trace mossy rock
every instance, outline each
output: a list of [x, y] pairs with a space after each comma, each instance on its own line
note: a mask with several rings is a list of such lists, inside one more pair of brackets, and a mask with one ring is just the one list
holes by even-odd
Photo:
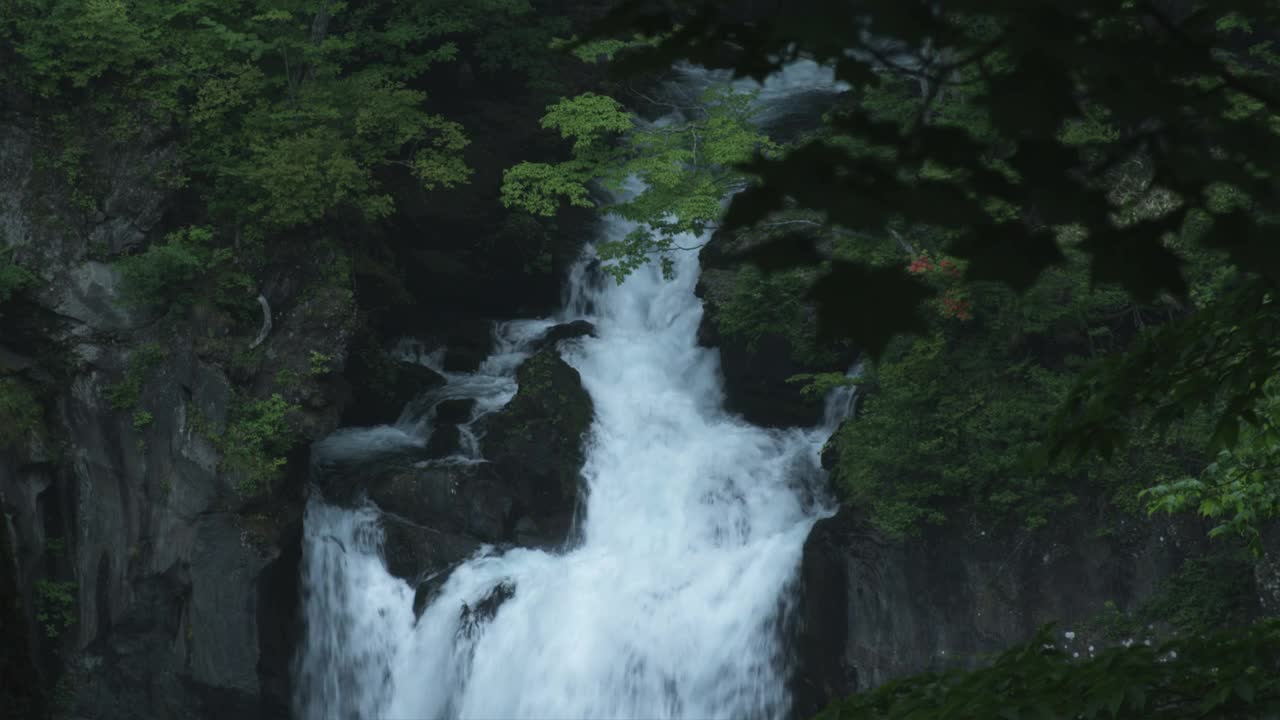
[[345, 410], [342, 419], [344, 425], [368, 426], [395, 422], [406, 404], [428, 390], [445, 384], [444, 376], [425, 366], [392, 358], [378, 348], [367, 347], [352, 356], [346, 376], [353, 386], [352, 403]]
[[[806, 298], [815, 276], [810, 271], [796, 270], [767, 274], [741, 260], [740, 256], [766, 240], [806, 227], [786, 225], [786, 219], [779, 219], [783, 226], [769, 233], [738, 235], [718, 231], [700, 253], [703, 269], [695, 291], [705, 307], [697, 338], [701, 346], [719, 349], [723, 376], [726, 409], [757, 425], [776, 427], [815, 425], [823, 419], [823, 399], [802, 394], [800, 385], [787, 381], [795, 375], [846, 372], [857, 353], [846, 343], [832, 343], [819, 340], [816, 309]], [[820, 246], [829, 242], [821, 236], [816, 237]]]
[[483, 542], [496, 543], [508, 540], [514, 526], [513, 507], [515, 503], [507, 482], [495, 474], [495, 468], [489, 464], [419, 463], [371, 480], [366, 489], [369, 498], [382, 509], [416, 525], [430, 528], [443, 533], [465, 535]]
[[532, 532], [553, 544], [561, 542], [567, 533], [578, 496], [580, 473], [584, 458], [584, 438], [594, 415], [593, 403], [582, 385], [579, 373], [560, 358], [554, 349], [546, 348], [525, 361], [517, 371], [518, 392], [508, 405], [489, 419], [482, 447], [484, 456], [493, 463], [500, 476], [513, 487], [517, 502], [517, 517], [533, 522]]

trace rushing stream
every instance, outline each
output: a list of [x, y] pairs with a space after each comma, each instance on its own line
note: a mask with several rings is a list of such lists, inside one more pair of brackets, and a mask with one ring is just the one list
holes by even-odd
[[[597, 335], [561, 343], [561, 355], [578, 371], [596, 409], [582, 473], [584, 511], [569, 547], [561, 551], [487, 548], [453, 571], [418, 620], [413, 614], [414, 589], [385, 570], [375, 508], [340, 509], [314, 499], [307, 511], [303, 577], [307, 632], [297, 666], [296, 712], [303, 718], [757, 718], [786, 716], [789, 706], [786, 651], [780, 631], [806, 535], [821, 514], [819, 450], [852, 401], [848, 390], [829, 397], [827, 419], [821, 428], [762, 430], [724, 412], [717, 353], [695, 343], [703, 308], [693, 292], [698, 273], [696, 253], [679, 256], [674, 280], [664, 280], [656, 267], [642, 268], [621, 285], [602, 281], [583, 262], [573, 274], [561, 317], [500, 325], [497, 352], [474, 374], [446, 374], [449, 384], [429, 398], [476, 397], [474, 432], [464, 429], [462, 462], [479, 462], [474, 433], [482, 432], [484, 415], [501, 407], [517, 391], [513, 373], [535, 340], [556, 323], [585, 317], [595, 323]], [[379, 449], [423, 443], [432, 413], [413, 402], [396, 426], [343, 430], [315, 447], [318, 459], [356, 458]], [[766, 89], [766, 103], [786, 102], [789, 88], [812, 92], [821, 75], [814, 68]], [[511, 593], [489, 618], [466, 613], [501, 586]], [[406, 344], [402, 353], [431, 366], [436, 358]], [[631, 227], [617, 220], [605, 225], [606, 236], [622, 237]]]

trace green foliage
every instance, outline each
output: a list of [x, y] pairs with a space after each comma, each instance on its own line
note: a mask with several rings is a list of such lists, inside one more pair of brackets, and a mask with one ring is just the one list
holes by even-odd
[[151, 372], [168, 356], [167, 350], [157, 342], [151, 342], [139, 346], [130, 355], [123, 379], [106, 387], [104, 395], [114, 409], [123, 410], [134, 408], [140, 400], [143, 385]]
[[[638, 124], [614, 98], [588, 93], [552, 105], [542, 120], [542, 127], [555, 130], [572, 143], [571, 159], [557, 164], [522, 163], [508, 170], [504, 176], [502, 203], [540, 216], [553, 216], [561, 202], [584, 207], [594, 206], [588, 187], [598, 181], [615, 198], [604, 203], [603, 211], [635, 224], [634, 230], [622, 241], [603, 243], [596, 248], [608, 271], [619, 281], [656, 256], [669, 272], [672, 251], [696, 249], [677, 244], [682, 236], [696, 244], [695, 238], [717, 225], [722, 215], [722, 200], [730, 191], [747, 183], [747, 178], [732, 168], [758, 151], [772, 152], [776, 146], [753, 124], [752, 94], [734, 92], [726, 86], [714, 86], [688, 104], [687, 119], [667, 124]], [[644, 184], [639, 190], [630, 184], [633, 179]]]
[[140, 254], [125, 258], [117, 263], [124, 282], [125, 300], [136, 305], [152, 307], [187, 307], [203, 298], [209, 298], [225, 309], [242, 312], [252, 303], [256, 285], [250, 276], [238, 267], [231, 247], [217, 247], [213, 231], [207, 227], [187, 227], [169, 234], [162, 243], [153, 244]]
[[288, 417], [299, 409], [296, 405], [290, 404], [278, 393], [265, 399], [240, 401], [236, 404], [226, 431], [212, 440], [223, 455], [223, 467], [242, 476], [237, 488], [242, 495], [251, 496], [267, 491], [278, 478], [287, 461], [286, 455], [297, 439], [297, 434]]
[[813, 280], [814, 273], [803, 269], [766, 275], [754, 266], [744, 265], [737, 269], [733, 284], [726, 296], [718, 303], [715, 321], [720, 332], [728, 336], [742, 339], [750, 350], [756, 350], [764, 336], [775, 335], [786, 339], [796, 360], [808, 364], [817, 364], [831, 360], [831, 351], [818, 345], [816, 341], [816, 330], [811, 308], [804, 300]]
[[590, 180], [586, 170], [567, 164], [554, 165], [545, 163], [524, 162], [507, 170], [504, 175], [501, 197], [505, 206], [523, 209], [532, 214], [547, 217], [554, 216], [562, 200], [576, 207], [594, 207], [586, 183]]
[[1048, 271], [1021, 297], [988, 282], [964, 285], [966, 295], [973, 298], [971, 319], [965, 320], [943, 307], [938, 307], [926, 336], [896, 340], [861, 381], [866, 388], [858, 421], [844, 426], [832, 441], [840, 452], [834, 478], [847, 501], [870, 510], [874, 522], [894, 537], [914, 533], [921, 525], [974, 516], [989, 524], [1017, 523], [1033, 529], [1075, 502], [1075, 494], [1089, 485], [1105, 494], [1126, 495], [1195, 469], [1203, 456], [1203, 413], [1190, 415], [1163, 434], [1150, 432], [1140, 435], [1123, 457], [1068, 464], [1036, 465], [1029, 451], [1046, 439], [1049, 420], [1077, 381], [1084, 363], [1115, 349], [1147, 317], [1158, 317], [1158, 309], [1132, 305], [1114, 288], [1091, 286], [1083, 263]]
[[153, 414], [146, 410], [139, 409], [134, 412], [132, 419], [132, 425], [135, 431], [143, 431], [153, 423], [154, 419]]
[[595, 38], [581, 39], [577, 35], [567, 39], [556, 39], [551, 43], [551, 47], [558, 50], [567, 49], [582, 62], [589, 63], [598, 63], [604, 61], [612, 61], [618, 53], [634, 48], [652, 47], [660, 41], [660, 37], [646, 37], [638, 34], [629, 39]]
[[557, 130], [563, 138], [573, 140], [573, 159], [557, 164], [523, 162], [505, 172], [502, 189], [502, 204], [542, 216], [554, 216], [562, 199], [575, 207], [594, 207], [586, 185], [595, 177], [595, 164], [602, 163], [616, 155], [609, 146], [614, 135], [626, 132], [633, 127], [633, 120], [620, 103], [612, 98], [592, 93], [585, 93], [576, 97], [565, 99], [549, 107], [541, 122], [543, 128]]
[[[1195, 300], [1185, 260], [1200, 251], [1222, 252], [1239, 286], [1172, 324], [1164, 335], [1087, 377], [1056, 423], [1047, 454], [1059, 458], [1083, 449], [1110, 450], [1146, 431], [1127, 416], [1133, 411], [1212, 406], [1220, 421], [1216, 447], [1230, 447], [1236, 415], [1256, 402], [1264, 379], [1280, 373], [1280, 359], [1269, 349], [1277, 307], [1258, 301], [1280, 283], [1280, 255], [1272, 238], [1278, 211], [1272, 187], [1280, 149], [1273, 118], [1280, 105], [1280, 55], [1269, 29], [1280, 23], [1280, 9], [1265, 0], [1180, 4], [1091, 0], [1069, 3], [949, 3], [942, 11], [925, 3], [873, 0], [835, 17], [821, 0], [788, 4], [784, 21], [765, 28], [726, 11], [723, 3], [704, 0], [682, 6], [679, 22], [625, 1], [600, 25], [598, 38], [669, 32], [654, 46], [629, 53], [614, 65], [622, 72], [665, 67], [678, 58], [759, 78], [802, 56], [828, 63], [853, 89], [848, 103], [830, 117], [829, 130], [776, 157], [760, 157], [738, 167], [760, 181], [732, 199], [725, 227], [750, 227], [783, 208], [808, 208], [844, 230], [871, 238], [928, 227], [947, 235], [941, 251], [966, 262], [966, 281], [994, 281], [1021, 292], [1049, 268], [1063, 266], [1071, 249], [1085, 261], [1091, 281], [1114, 284], [1136, 302]], [[944, 292], [901, 269], [872, 271], [860, 260], [833, 261], [815, 293], [821, 328], [879, 356], [894, 336], [923, 329], [916, 302]], [[758, 254], [771, 269], [818, 265], [825, 257], [811, 237], [791, 236]], [[886, 312], [864, 313], [873, 301]], [[892, 47], [892, 62], [884, 63], [884, 47]]]
[[165, 242], [152, 245], [141, 254], [124, 259], [118, 265], [125, 284], [126, 299], [138, 305], [154, 306], [175, 303], [188, 304], [194, 300], [192, 285], [201, 277], [210, 258], [206, 244], [213, 236], [207, 228], [193, 228], [168, 235]]
[[928, 674], [891, 682], [873, 691], [834, 703], [816, 717], [824, 720], [957, 720], [973, 718], [1141, 718], [1167, 720], [1199, 718], [1248, 719], [1270, 717], [1280, 712], [1280, 622], [1271, 620], [1239, 632], [1187, 637], [1158, 647], [1143, 645], [1106, 649], [1088, 660], [1074, 661], [1068, 652], [1055, 647], [1048, 627], [1031, 642], [1003, 653], [990, 667], [974, 671]]
[[612, 98], [588, 92], [572, 98], [564, 99], [548, 108], [541, 121], [542, 128], [558, 130], [562, 138], [572, 140], [574, 150], [579, 154], [600, 150], [604, 141], [632, 129], [634, 122], [622, 105]]
[[24, 289], [36, 283], [37, 279], [34, 274], [12, 261], [12, 253], [11, 249], [0, 246], [0, 306], [10, 300], [12, 296]]
[[66, 630], [73, 626], [76, 621], [75, 610], [77, 587], [76, 583], [69, 581], [54, 581], [43, 579], [35, 582], [36, 602], [36, 619], [43, 627], [48, 638], [56, 639]]
[[36, 392], [24, 381], [11, 377], [0, 377], [0, 449], [15, 447], [43, 427], [43, 411]]
[[299, 389], [302, 385], [303, 381], [302, 375], [292, 368], [282, 368], [276, 372], [275, 381], [276, 385], [285, 390], [292, 391]]
[[59, 537], [51, 537], [46, 540], [45, 549], [52, 557], [62, 557], [66, 551], [66, 544], [63, 538]]
[[309, 353], [309, 371], [312, 376], [317, 377], [325, 375], [332, 371], [333, 356], [329, 354], [313, 350]]
[[1280, 516], [1280, 380], [1273, 379], [1266, 383], [1262, 400], [1251, 415], [1253, 422], [1246, 422], [1233, 446], [1219, 452], [1215, 461], [1209, 465], [1198, 478], [1185, 478], [1161, 484], [1144, 491], [1150, 511], [1178, 512], [1196, 509], [1203, 516], [1219, 522], [1210, 532], [1210, 536], [1234, 535], [1244, 539], [1256, 553], [1261, 553], [1260, 528]]
[[1107, 601], [1101, 614], [1083, 625], [1088, 631], [1097, 633], [1109, 643], [1151, 642], [1157, 634], [1167, 635], [1170, 628], [1174, 634], [1202, 636], [1228, 628], [1240, 628], [1248, 624], [1256, 609], [1253, 557], [1239, 545], [1220, 545], [1204, 557], [1188, 558], [1175, 573], [1161, 581], [1151, 597], [1131, 611], [1122, 610], [1113, 601]]
[[805, 373], [795, 375], [787, 379], [787, 383], [801, 384], [801, 393], [804, 398], [817, 399], [825, 397], [832, 391], [842, 387], [861, 385], [861, 380], [855, 377], [851, 377], [840, 373], [828, 372], [826, 373]]
[[423, 77], [435, 66], [458, 58], [465, 43], [480, 54], [485, 72], [510, 70], [546, 81], [550, 37], [566, 28], [559, 17], [539, 15], [528, 0], [496, 0], [346, 3], [293, 0], [182, 0], [178, 2], [103, 0], [5, 0], [0, 7], [0, 44], [7, 48], [0, 83], [43, 99], [43, 106], [96, 114], [124, 140], [143, 127], [176, 127], [184, 169], [217, 225], [234, 227], [246, 240], [255, 241], [300, 225], [354, 213], [370, 220], [385, 217], [394, 207], [390, 181], [410, 178], [427, 190], [467, 183], [471, 173], [461, 154], [468, 141], [460, 125], [430, 110]]
[[75, 88], [84, 88], [92, 81], [109, 73], [122, 74], [132, 70], [149, 54], [144, 30], [131, 15], [129, 5], [121, 0], [90, 0], [86, 2], [51, 2], [12, 0], [7, 5], [7, 34], [17, 34], [21, 40], [15, 49], [26, 65], [21, 81], [45, 97], [58, 93], [66, 85]]
[[1241, 625], [1247, 620], [1255, 602], [1254, 568], [1251, 556], [1237, 547], [1229, 546], [1205, 557], [1187, 559], [1176, 573], [1161, 583], [1156, 593], [1141, 609], [1141, 615], [1151, 621], [1167, 622], [1180, 632], [1202, 635], [1221, 628]]

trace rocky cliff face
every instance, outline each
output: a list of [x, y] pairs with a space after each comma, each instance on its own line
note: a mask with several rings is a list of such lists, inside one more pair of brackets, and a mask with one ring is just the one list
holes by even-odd
[[821, 398], [802, 394], [799, 385], [788, 380], [796, 375], [847, 371], [857, 354], [852, 347], [819, 345], [811, 341], [816, 329], [816, 315], [811, 307], [795, 304], [794, 299], [802, 290], [783, 289], [776, 284], [783, 275], [767, 277], [753, 272], [734, 256], [751, 248], [763, 235], [734, 237], [718, 231], [700, 252], [702, 270], [696, 290], [705, 307], [698, 333], [699, 344], [718, 349], [725, 386], [725, 409], [739, 414], [754, 424], [768, 427], [813, 426], [822, 421], [823, 405]]
[[[417, 606], [420, 610], [456, 564], [475, 553], [482, 545], [556, 547], [569, 542], [573, 517], [579, 503], [580, 477], [586, 434], [593, 416], [593, 406], [576, 370], [561, 359], [552, 343], [524, 361], [516, 371], [519, 390], [505, 407], [478, 420], [482, 461], [467, 461], [454, 457], [436, 457], [431, 447], [395, 450], [380, 458], [364, 457], [347, 465], [340, 461], [320, 467], [317, 476], [327, 501], [350, 505], [370, 500], [380, 511], [384, 536], [383, 557], [390, 572], [418, 587]], [[468, 416], [454, 399], [435, 402], [433, 436]]]
[[[91, 150], [92, 175], [75, 188], [43, 162], [57, 142], [26, 127], [0, 126], [0, 236], [17, 261], [41, 275], [18, 312], [4, 317], [0, 346], [4, 377], [39, 390], [41, 427], [23, 429], [21, 442], [0, 450], [0, 494], [6, 539], [0, 586], [16, 589], [17, 602], [0, 609], [4, 667], [33, 670], [22, 685], [5, 682], [1, 700], [27, 701], [31, 718], [50, 711], [82, 718], [183, 717], [279, 717], [287, 708], [288, 674], [304, 475], [292, 471], [270, 486], [245, 493], [242, 474], [227, 468], [219, 442], [242, 398], [283, 391], [300, 441], [336, 426], [340, 382], [308, 372], [310, 350], [322, 347], [339, 370], [351, 332], [349, 298], [323, 289], [303, 295], [298, 283], [275, 282], [261, 290], [275, 309], [274, 330], [254, 353], [247, 352], [253, 339], [174, 313], [134, 310], [121, 299], [120, 276], [108, 259], [153, 238], [174, 196], [159, 180], [175, 170], [175, 150], [161, 138], [120, 147], [104, 142]], [[302, 380], [280, 388], [281, 372], [292, 372]], [[310, 269], [301, 267], [293, 279], [305, 279]]]
[[[1173, 629], [1166, 622], [1147, 623], [1140, 609], [1160, 602], [1167, 617], [1186, 611], [1213, 614], [1213, 622], [1243, 620], [1266, 609], [1268, 560], [1258, 564], [1223, 553], [1223, 541], [1211, 545], [1204, 524], [1182, 517], [1129, 518], [1098, 501], [1088, 501], [1036, 531], [942, 527], [904, 541], [889, 540], [852, 507], [818, 523], [806, 543], [800, 576], [796, 635], [795, 716], [808, 717], [836, 698], [917, 672], [976, 667], [1003, 650], [1029, 640], [1041, 625], [1055, 623], [1062, 646], [1083, 658], [1107, 645], [1157, 638]], [[1212, 567], [1210, 577], [1188, 576], [1187, 567]]]

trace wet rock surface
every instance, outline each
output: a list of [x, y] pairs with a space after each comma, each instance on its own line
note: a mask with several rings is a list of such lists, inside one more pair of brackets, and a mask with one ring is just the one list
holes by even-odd
[[1087, 656], [1089, 646], [1102, 647], [1108, 640], [1087, 629], [1108, 607], [1135, 608], [1151, 598], [1188, 558], [1203, 556], [1210, 548], [1204, 525], [1184, 518], [1132, 519], [1116, 534], [1081, 529], [1108, 527], [1109, 511], [1097, 503], [1085, 503], [1038, 531], [978, 531], [954, 527], [930, 528], [919, 537], [899, 541], [887, 538], [851, 507], [817, 523], [805, 545], [798, 590], [793, 651], [797, 662], [793, 685], [796, 717], [809, 717], [834, 699], [918, 672], [980, 666], [993, 654], [1030, 639], [1041, 625], [1052, 622], [1071, 634], [1072, 648]]
[[388, 357], [381, 349], [367, 348], [352, 357], [350, 375], [358, 380], [352, 390], [352, 401], [343, 413], [342, 420], [344, 425], [366, 426], [394, 423], [404, 408], [406, 398], [416, 397], [429, 390], [445, 385], [445, 378], [434, 370], [419, 364]]
[[740, 289], [742, 265], [736, 254], [751, 247], [752, 240], [731, 238], [724, 233], [715, 233], [701, 251], [702, 271], [695, 290], [703, 302], [703, 315], [698, 330], [698, 341], [701, 346], [718, 349], [724, 381], [724, 409], [738, 414], [752, 424], [768, 427], [811, 427], [822, 421], [823, 405], [821, 398], [802, 395], [799, 385], [787, 381], [794, 376], [809, 373], [846, 372], [857, 355], [851, 348], [822, 346], [818, 354], [811, 348], [797, 348], [797, 326], [804, 332], [817, 332], [813, 309], [809, 308], [798, 316], [757, 328], [758, 336], [753, 337], [726, 331], [726, 313], [741, 312], [732, 308]]
[[[470, 419], [476, 407], [473, 399], [440, 400], [430, 411], [435, 426], [426, 447], [402, 446], [323, 463], [316, 476], [327, 500], [347, 506], [369, 501], [379, 508], [384, 539], [383, 555], [389, 572], [416, 586], [415, 611], [419, 614], [456, 566], [488, 545], [498, 547], [515, 545], [550, 548], [565, 544], [577, 504], [585, 435], [593, 416], [592, 404], [576, 371], [547, 345], [523, 362], [517, 370], [518, 391], [506, 406], [478, 421], [484, 459], [440, 458], [447, 452], [433, 446], [439, 437], [449, 438], [441, 445], [455, 445], [460, 423]], [[489, 605], [480, 603], [473, 610], [478, 623]], [[493, 610], [502, 601], [495, 595]]]
[[[99, 207], [89, 212], [71, 202], [69, 189], [33, 163], [45, 140], [18, 126], [0, 125], [0, 197], [0, 238], [12, 258], [39, 274], [20, 316], [0, 317], [4, 372], [40, 388], [41, 427], [16, 446], [0, 447], [0, 508], [6, 517], [0, 585], [14, 588], [21, 607], [0, 619], [5, 637], [0, 667], [25, 662], [30, 672], [23, 686], [47, 700], [59, 685], [60, 712], [78, 718], [203, 717], [279, 718], [288, 712], [296, 614], [298, 556], [306, 481], [305, 443], [334, 429], [344, 396], [339, 379], [351, 331], [348, 294], [318, 286], [302, 297], [297, 286], [315, 280], [318, 261], [292, 267], [293, 283], [265, 279], [262, 291], [274, 307], [274, 329], [257, 348], [249, 348], [256, 326], [244, 334], [197, 308], [187, 313], [126, 303], [115, 258], [159, 239], [174, 198], [156, 179], [176, 169], [177, 153], [168, 141], [147, 134], [124, 146], [103, 139], [92, 148], [92, 176], [101, 193]], [[295, 434], [289, 470], [253, 494], [240, 491], [240, 476], [225, 467], [218, 443], [241, 400], [280, 392], [288, 404]], [[10, 695], [6, 671], [0, 703], [5, 710], [38, 700]], [[316, 370], [310, 351], [323, 348], [327, 366]], [[286, 389], [277, 379], [296, 378]]]
[[586, 320], [578, 320], [560, 324], [549, 329], [536, 348], [541, 349], [548, 347], [554, 348], [561, 341], [596, 335], [596, 329], [594, 324]]
[[514, 499], [514, 495], [490, 463], [459, 464], [455, 463], [424, 463], [420, 466], [394, 472], [373, 481], [367, 488], [368, 498], [384, 511], [418, 525], [445, 532], [466, 534], [482, 542], [501, 542], [507, 539]]
[[584, 437], [591, 423], [594, 411], [591, 398], [582, 386], [578, 372], [561, 359], [554, 349], [544, 349], [525, 361], [516, 372], [520, 390], [507, 406], [487, 419], [482, 446], [484, 457], [491, 462], [512, 493], [514, 501], [513, 515], [517, 523], [526, 520], [522, 533], [536, 544], [558, 545], [566, 540], [579, 495], [580, 473], [584, 457]]

